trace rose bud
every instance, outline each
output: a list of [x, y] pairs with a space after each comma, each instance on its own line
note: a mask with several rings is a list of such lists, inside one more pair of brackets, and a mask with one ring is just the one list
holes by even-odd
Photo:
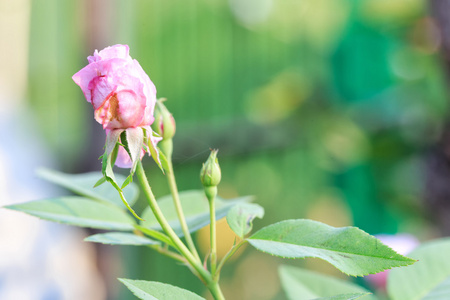
[[221, 180], [221, 170], [218, 161], [217, 156], [218, 150], [212, 149], [209, 157], [202, 167], [200, 174], [200, 179], [204, 188], [204, 191], [208, 201], [213, 201], [217, 193], [217, 186]]
[[211, 150], [211, 154], [207, 160], [203, 165], [200, 174], [200, 178], [202, 183], [204, 187], [214, 187], [218, 185], [220, 183], [221, 179], [221, 170], [218, 161], [217, 156], [218, 150]]
[[154, 117], [155, 115], [155, 121], [152, 126], [155, 132], [161, 136], [163, 140], [167, 140], [172, 139], [175, 134], [176, 128], [175, 120], [172, 115], [163, 103], [167, 99], [163, 98], [158, 100], [156, 104], [155, 112]]

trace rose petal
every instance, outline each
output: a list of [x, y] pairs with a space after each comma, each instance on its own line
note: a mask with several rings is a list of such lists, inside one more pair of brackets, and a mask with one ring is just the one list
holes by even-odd
[[[124, 148], [125, 147], [119, 146], [117, 158], [115, 164], [117, 167], [122, 168], [131, 168], [132, 164], [132, 162], [129, 155]], [[140, 158], [142, 159], [143, 155], [144, 157], [145, 152], [142, 150]]]
[[[95, 62], [88, 65], [75, 74], [74, 74], [72, 78], [76, 84], [80, 86], [85, 96], [87, 101], [92, 103], [96, 109], [103, 103], [104, 99], [99, 100], [96, 97], [95, 102], [92, 96], [92, 90], [95, 94], [96, 85], [90, 83], [96, 78], [105, 78], [102, 85], [102, 89], [110, 89], [108, 90], [103, 90], [102, 93], [107, 95], [116, 89], [116, 84], [113, 79], [115, 79], [113, 75], [115, 70], [119, 70], [126, 66], [127, 61], [122, 59], [117, 59], [112, 59], [105, 62]], [[112, 76], [112, 80], [108, 79]]]
[[132, 59], [129, 55], [129, 49], [128, 45], [122, 45], [118, 44], [113, 46], [107, 47], [100, 51], [96, 50], [95, 51], [93, 56], [89, 56], [88, 58], [88, 62], [90, 63], [97, 62], [101, 60], [105, 60], [115, 58]]

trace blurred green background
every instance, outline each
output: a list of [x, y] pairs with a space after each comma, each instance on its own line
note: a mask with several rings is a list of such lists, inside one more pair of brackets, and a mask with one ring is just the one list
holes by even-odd
[[[180, 190], [201, 188], [198, 173], [211, 148], [218, 148], [223, 177], [218, 193], [225, 198], [252, 194], [266, 210], [266, 218], [255, 222], [255, 229], [280, 220], [307, 217], [336, 226], [355, 225], [372, 234], [409, 232], [423, 240], [439, 234], [439, 227], [432, 223], [425, 198], [427, 152], [438, 144], [447, 120], [448, 99], [443, 63], [438, 53], [442, 41], [437, 24], [430, 16], [426, 0], [136, 0], [130, 1], [108, 0], [33, 0], [10, 3], [12, 12], [21, 4], [28, 5], [25, 25], [27, 29], [26, 104], [36, 121], [36, 125], [60, 170], [73, 173], [99, 170], [104, 137], [101, 126], [94, 122], [92, 108], [70, 77], [87, 64], [86, 57], [96, 49], [119, 43], [130, 45], [130, 55], [138, 60], [157, 87], [159, 97], [164, 97], [177, 122], [174, 156], [175, 170]], [[164, 281], [205, 294], [203, 287], [187, 270], [145, 249], [128, 247], [113, 250], [106, 246], [98, 246], [98, 258], [112, 250], [116, 260], [124, 259], [116, 271], [107, 272], [105, 265], [113, 262], [98, 263], [110, 284], [108, 299], [134, 299], [129, 292], [117, 287], [116, 277]], [[229, 299], [284, 299], [277, 277], [277, 265], [283, 261], [248, 250], [224, 270], [222, 287]], [[144, 159], [154, 192], [159, 196], [169, 193], [164, 178], [150, 159]], [[288, 262], [341, 276], [335, 270], [316, 260]], [[200, 244], [207, 245], [201, 232], [196, 237]], [[145, 202], [138, 202], [137, 209], [142, 209]], [[219, 230], [227, 232], [224, 223]]]

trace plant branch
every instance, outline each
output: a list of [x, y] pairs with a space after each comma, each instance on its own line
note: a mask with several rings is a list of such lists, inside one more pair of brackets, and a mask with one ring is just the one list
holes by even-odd
[[148, 247], [154, 250], [163, 255], [171, 258], [175, 260], [184, 264], [188, 264], [187, 263], [186, 259], [182, 256], [160, 245], [148, 245]]
[[189, 264], [198, 272], [209, 288], [213, 281], [210, 273], [202, 267], [202, 266], [189, 250], [183, 243], [170, 226], [159, 207], [159, 206], [149, 184], [146, 176], [142, 166], [142, 162], [138, 162], [136, 173], [150, 207], [163, 230], [172, 241], [175, 246], [180, 253], [180, 254], [184, 256]]
[[[217, 269], [217, 273], [215, 274], [220, 274], [220, 272], [223, 266], [234, 253], [243, 245], [248, 241], [246, 240], [241, 240], [240, 242], [232, 247], [222, 259], [219, 264]], [[214, 278], [215, 280], [217, 275], [213, 275], [216, 277]]]
[[181, 204], [181, 203], [175, 178], [171, 158], [168, 158], [168, 165], [169, 169], [165, 171], [167, 171], [167, 178], [174, 203], [179, 221], [186, 240], [188, 246], [191, 251], [198, 261], [201, 261], [191, 235], [188, 228]]
[[[216, 273], [217, 259], [217, 255], [216, 232], [216, 228], [215, 207], [215, 194], [217, 193], [206, 193], [208, 199], [210, 210], [210, 241], [211, 255], [210, 253], [211, 261], [211, 273], [214, 279]], [[208, 189], [213, 189], [217, 190], [217, 187], [211, 187]]]

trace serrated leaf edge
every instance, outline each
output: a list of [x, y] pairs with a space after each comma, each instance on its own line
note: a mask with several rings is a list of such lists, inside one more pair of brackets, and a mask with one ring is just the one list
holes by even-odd
[[[398, 253], [393, 249], [380, 241], [382, 245], [388, 248], [394, 252], [399, 256], [406, 260], [399, 260], [387, 258], [386, 257], [374, 256], [365, 255], [352, 253], [339, 251], [335, 251], [331, 249], [322, 248], [291, 244], [282, 242], [270, 240], [251, 238], [256, 235], [261, 231], [271, 226], [286, 222], [299, 221], [303, 220], [322, 224], [336, 230], [336, 227], [330, 226], [324, 223], [312, 220], [306, 219], [291, 219], [289, 220], [284, 220], [267, 226], [261, 229], [255, 233], [250, 237], [246, 239], [249, 243], [259, 251], [272, 255], [272, 256], [290, 259], [296, 259], [315, 258], [323, 260], [332, 265], [338, 269], [345, 274], [350, 276], [357, 277], [362, 277], [371, 274], [375, 274], [387, 270], [394, 268], [406, 266], [411, 265], [418, 261], [411, 258], [405, 256]], [[290, 257], [278, 255], [265, 251], [259, 249], [252, 244], [250, 240], [259, 240], [269, 242], [280, 243], [289, 245], [293, 246], [304, 247], [315, 249], [327, 250], [328, 251], [349, 254], [359, 256], [367, 257], [371, 257], [389, 260], [396, 262], [404, 262], [404, 265], [394, 266], [385, 269], [381, 269], [378, 271], [359, 274], [353, 275], [341, 270], [329, 262], [321, 258], [313, 256], [295, 257]], [[344, 227], [340, 227], [340, 229], [347, 229], [345, 228], [355, 229], [369, 236], [369, 238], [378, 240], [378, 239], [357, 227], [351, 226]]]

